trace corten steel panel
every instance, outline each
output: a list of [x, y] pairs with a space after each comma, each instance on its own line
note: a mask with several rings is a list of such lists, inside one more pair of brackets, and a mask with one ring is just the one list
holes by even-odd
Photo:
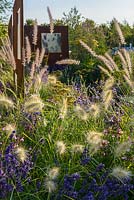
[[[17, 83], [17, 91], [19, 95], [22, 94], [24, 94], [24, 68], [22, 64], [22, 49], [24, 46], [24, 27], [23, 22], [24, 24], [23, 19], [23, 0], [16, 0], [14, 4], [13, 11], [13, 46], [14, 54], [16, 62], [16, 67]], [[17, 40], [18, 36], [17, 38], [18, 26], [18, 17], [17, 13], [20, 8], [20, 21], [21, 37], [20, 35], [21, 40], [20, 49], [21, 53], [21, 57], [19, 60], [17, 57], [17, 48], [18, 42]]]
[[[61, 53], [49, 53], [48, 58], [48, 62], [47, 64], [52, 67], [53, 66], [55, 65], [56, 61], [64, 59], [69, 58], [69, 52], [68, 35], [68, 27], [66, 26], [55, 26], [54, 31], [54, 33], [61, 33]], [[44, 33], [50, 33], [50, 29], [49, 26], [38, 26], [38, 32], [37, 43], [36, 48], [42, 49], [41, 48], [41, 34]], [[31, 44], [32, 44], [33, 26], [31, 26], [25, 25], [24, 28], [24, 35], [25, 37], [28, 36]], [[34, 46], [32, 45], [32, 51], [34, 51]]]

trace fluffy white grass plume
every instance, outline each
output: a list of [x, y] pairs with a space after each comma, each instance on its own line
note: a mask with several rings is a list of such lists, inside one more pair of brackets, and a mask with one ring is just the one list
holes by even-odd
[[111, 90], [105, 90], [107, 91], [103, 91], [103, 96], [102, 94], [104, 106], [106, 110], [108, 109], [110, 105], [113, 98], [113, 91]]
[[55, 191], [57, 187], [56, 183], [52, 180], [46, 179], [45, 182], [45, 187], [48, 192], [51, 193]]
[[22, 162], [24, 162], [27, 158], [28, 153], [27, 152], [23, 147], [18, 147], [15, 151], [15, 152], [17, 155], [18, 159]]
[[33, 79], [35, 71], [35, 62], [33, 62], [31, 66], [30, 75], [30, 79]]
[[134, 83], [130, 78], [129, 80], [128, 76], [124, 75], [123, 76], [125, 80], [132, 89], [132, 91], [134, 87]]
[[108, 77], [112, 77], [108, 70], [101, 66], [98, 66]]
[[40, 53], [39, 60], [39, 67], [43, 61], [43, 60], [45, 53], [45, 48], [42, 48]]
[[33, 25], [33, 39], [32, 44], [37, 45], [37, 41], [38, 29], [37, 19], [35, 19]]
[[125, 59], [126, 60], [128, 69], [130, 74], [132, 74], [132, 64], [129, 52], [124, 48], [120, 50], [123, 52]]
[[113, 19], [115, 27], [119, 36], [121, 44], [126, 44], [125, 39], [122, 32], [118, 22], [114, 17], [114, 21]]
[[36, 49], [35, 58], [35, 64], [37, 68], [39, 64], [39, 60], [40, 52], [39, 48]]
[[111, 56], [107, 53], [105, 53], [105, 57], [109, 60], [113, 67], [113, 69], [116, 69], [114, 70], [119, 71], [117, 64], [115, 62]]
[[104, 86], [102, 94], [103, 101], [106, 111], [110, 105], [111, 102], [113, 98], [113, 93], [112, 88], [114, 84], [114, 79], [115, 78], [111, 77], [108, 79], [107, 80]]
[[25, 53], [26, 57], [26, 61], [29, 65], [29, 63], [31, 59], [31, 47], [30, 42], [28, 37], [25, 38], [26, 46]]
[[57, 61], [56, 64], [63, 65], [79, 65], [80, 63], [80, 61], [71, 59], [63, 59], [65, 60]]
[[106, 90], [112, 89], [113, 86], [115, 82], [113, 77], [112, 77], [108, 79], [107, 79], [104, 86], [103, 90], [108, 91]]
[[40, 70], [39, 74], [38, 74], [34, 77], [33, 84], [34, 88], [34, 92], [37, 93], [39, 92], [43, 84], [43, 80], [42, 82], [43, 77], [46, 72], [46, 68], [44, 68]]
[[2, 129], [5, 130], [7, 133], [8, 138], [12, 133], [12, 132], [16, 130], [16, 128], [15, 124], [8, 124]]
[[64, 119], [67, 114], [67, 110], [68, 106], [67, 98], [64, 98], [62, 104], [60, 111], [59, 117], [60, 119]]
[[105, 56], [99, 55], [97, 55], [96, 58], [97, 58], [101, 61], [106, 65], [110, 72], [113, 72], [114, 68], [114, 67], [110, 60], [108, 60]]
[[59, 167], [54, 167], [50, 169], [49, 168], [48, 175], [48, 176], [50, 180], [54, 180], [58, 177], [60, 169]]
[[0, 106], [6, 107], [7, 109], [10, 108], [14, 108], [14, 106], [15, 106], [13, 101], [9, 98], [6, 96], [2, 94], [0, 94]]
[[80, 144], [73, 144], [71, 148], [72, 153], [82, 153], [84, 149], [84, 146]]
[[41, 77], [38, 75], [40, 74], [36, 75], [36, 76], [33, 82], [34, 82], [33, 85], [34, 93], [38, 93], [41, 88], [42, 84]]
[[50, 33], [53, 33], [54, 31], [54, 24], [51, 12], [49, 7], [47, 7], [48, 17], [49, 15], [50, 27]]
[[24, 110], [29, 113], [34, 112], [41, 112], [44, 106], [44, 104], [42, 100], [38, 95], [34, 94], [35, 95], [31, 95], [27, 101], [25, 101], [24, 106]]
[[115, 149], [114, 154], [116, 157], [119, 157], [124, 154], [128, 151], [129, 151], [132, 145], [132, 142], [128, 141], [124, 141], [126, 142], [121, 143], [118, 145], [117, 146]]
[[100, 146], [103, 140], [103, 133], [94, 131], [90, 131], [86, 136], [87, 142], [91, 145], [95, 147], [96, 147]]
[[121, 168], [123, 167], [118, 166], [116, 168], [115, 166], [112, 170], [111, 175], [118, 179], [122, 181], [124, 179], [130, 179], [132, 175], [132, 174], [129, 170], [125, 169]]
[[80, 105], [76, 105], [74, 109], [74, 111], [75, 111], [78, 118], [84, 121], [88, 120], [89, 116], [89, 115]]
[[96, 57], [97, 55], [86, 43], [81, 40], [79, 40], [80, 44], [93, 56]]
[[129, 53], [124, 49], [120, 50], [122, 51], [118, 51], [118, 54], [121, 60], [123, 69], [124, 69], [124, 74], [125, 72], [124, 76], [127, 77], [128, 80], [127, 80], [126, 79], [125, 77], [126, 82], [128, 82], [129, 86], [130, 85], [128, 79], [129, 80], [132, 82], [131, 78], [132, 70], [132, 65]]
[[[107, 52], [105, 55], [106, 56], [101, 55], [97, 55], [96, 52], [95, 52], [85, 43], [81, 40], [80, 39], [80, 44], [93, 56], [103, 62], [107, 67], [110, 72], [113, 72], [114, 69], [118, 71], [118, 68], [116, 64], [112, 58]], [[105, 72], [106, 74], [106, 71]]]
[[92, 115], [96, 118], [98, 115], [99, 117], [100, 111], [100, 105], [96, 103], [92, 103], [90, 107], [90, 109], [91, 115]]
[[1, 39], [2, 45], [0, 52], [0, 57], [6, 61], [12, 66], [15, 71], [16, 67], [16, 64], [14, 55], [13, 51], [9, 38], [5, 38], [7, 39]]
[[64, 154], [66, 150], [66, 146], [64, 142], [62, 141], [57, 141], [56, 144], [56, 149], [57, 153], [61, 154], [60, 155]]

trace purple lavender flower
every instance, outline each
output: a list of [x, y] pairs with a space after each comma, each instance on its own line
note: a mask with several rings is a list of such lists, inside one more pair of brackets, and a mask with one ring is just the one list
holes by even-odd
[[[8, 145], [3, 153], [0, 153], [0, 198], [5, 199], [3, 198], [7, 198], [8, 195], [11, 194], [12, 191], [23, 192], [23, 183], [25, 179], [25, 185], [27, 181], [26, 181], [33, 166], [32, 159], [33, 158], [29, 155], [26, 160], [23, 161], [25, 162], [21, 162], [18, 158], [15, 152], [17, 143], [15, 142], [19, 142], [16, 140], [15, 141], [11, 141], [9, 145]], [[12, 139], [13, 139], [13, 137], [9, 138]]]

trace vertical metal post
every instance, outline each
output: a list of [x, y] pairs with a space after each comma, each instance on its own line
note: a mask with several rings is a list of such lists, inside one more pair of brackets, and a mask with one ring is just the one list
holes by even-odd
[[23, 0], [15, 0], [14, 6], [13, 9], [13, 47], [14, 53], [16, 64], [16, 70], [14, 76], [15, 82], [17, 85], [17, 93], [19, 97], [24, 97], [24, 67], [22, 63], [22, 50], [24, 47], [24, 21], [23, 16]]

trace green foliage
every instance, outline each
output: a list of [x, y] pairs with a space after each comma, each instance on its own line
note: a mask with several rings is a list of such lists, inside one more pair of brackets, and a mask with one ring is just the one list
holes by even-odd
[[8, 32], [7, 27], [7, 21], [6, 23], [7, 19], [7, 12], [11, 9], [11, 5], [12, 5], [11, 1], [7, 0], [0, 0], [0, 38], [7, 36], [7, 30]]

